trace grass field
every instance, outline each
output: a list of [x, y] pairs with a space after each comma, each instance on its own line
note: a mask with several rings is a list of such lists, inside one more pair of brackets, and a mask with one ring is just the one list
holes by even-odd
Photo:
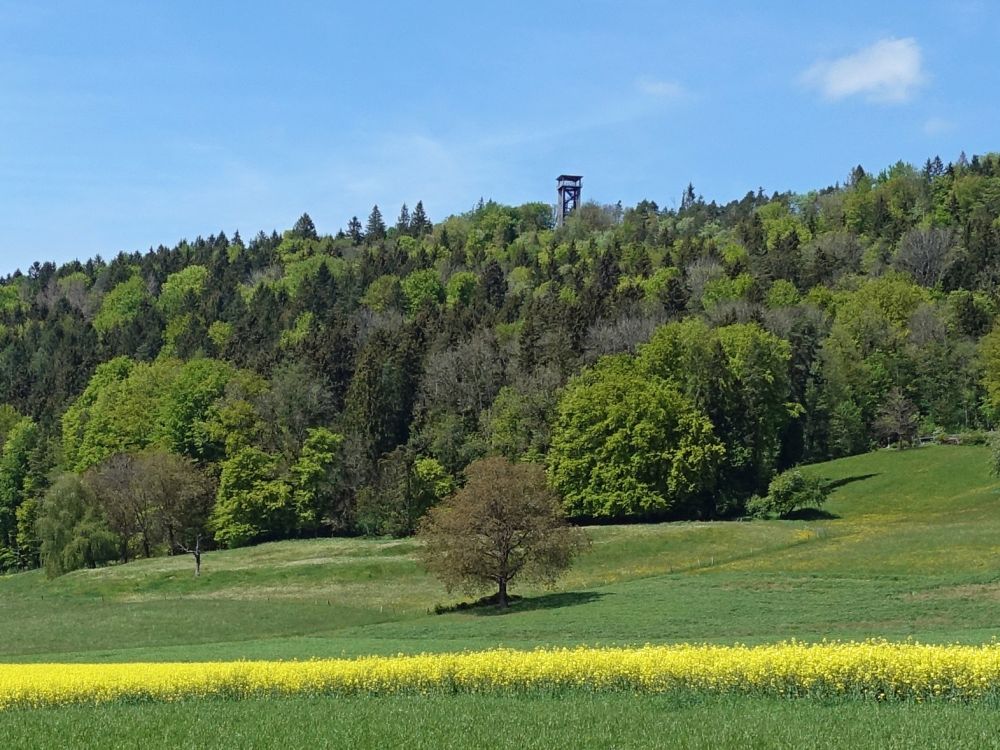
[[1000, 631], [1000, 485], [987, 473], [985, 448], [942, 446], [899, 453], [883, 451], [824, 464], [811, 469], [840, 483], [826, 509], [835, 517], [814, 520], [610, 526], [589, 529], [594, 545], [555, 591], [521, 590], [527, 598], [503, 616], [489, 610], [432, 615], [433, 605], [458, 602], [418, 568], [411, 540], [332, 539], [286, 542], [205, 555], [203, 577], [195, 580], [189, 558], [160, 558], [97, 570], [79, 571], [50, 582], [37, 572], [0, 578], [0, 661], [196, 660], [242, 658], [288, 658], [551, 645], [603, 645], [685, 641], [764, 642], [785, 639], [913, 637], [928, 641], [982, 642]]
[[[618, 645], [691, 641], [760, 643], [787, 639], [914, 638], [930, 642], [985, 642], [1000, 634], [1000, 485], [988, 472], [985, 448], [942, 446], [902, 452], [882, 451], [809, 468], [838, 484], [823, 516], [808, 520], [591, 527], [592, 547], [553, 592], [526, 588], [508, 615], [486, 609], [435, 615], [433, 606], [460, 601], [419, 570], [412, 541], [335, 539], [288, 542], [204, 555], [204, 576], [194, 580], [190, 559], [156, 559], [68, 575], [50, 582], [37, 572], [0, 578], [0, 662], [277, 659], [554, 645]], [[427, 699], [294, 699], [276, 706], [262, 702], [68, 708], [0, 714], [0, 745], [29, 747], [73, 729], [74, 746], [298, 746], [306, 731], [334, 746], [440, 747], [451, 744], [509, 746], [589, 746], [770, 747], [788, 746], [995, 747], [1000, 715], [986, 707], [840, 704], [723, 698], [684, 703], [665, 698], [612, 696], [530, 699], [465, 696]]]
[[983, 706], [887, 704], [720, 697], [695, 700], [616, 694], [534, 698], [473, 696], [260, 700], [237, 702], [208, 701], [176, 704], [120, 705], [15, 711], [0, 716], [0, 741], [6, 750], [33, 750], [41, 746], [108, 750], [144, 747], [249, 749], [254, 748], [402, 748], [424, 750], [453, 747], [513, 749], [548, 748], [735, 748], [742, 750], [785, 748], [844, 748], [984, 750], [1000, 747], [997, 709]]

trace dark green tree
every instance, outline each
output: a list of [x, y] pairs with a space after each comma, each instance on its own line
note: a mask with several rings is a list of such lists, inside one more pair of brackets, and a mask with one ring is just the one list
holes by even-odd
[[372, 245], [386, 238], [386, 226], [381, 213], [377, 205], [374, 205], [369, 215], [366, 226], [365, 233], [365, 241]]
[[318, 239], [318, 235], [314, 224], [308, 213], [304, 213], [296, 222], [292, 229], [293, 236], [303, 239], [312, 240]]
[[354, 246], [361, 244], [364, 239], [363, 227], [359, 219], [354, 215], [348, 223], [347, 234]]
[[357, 367], [346, 397], [345, 422], [357, 450], [363, 475], [369, 475], [382, 455], [407, 442], [420, 377], [421, 363], [420, 345], [409, 329], [395, 334], [385, 331], [376, 331], [360, 353]]
[[419, 238], [431, 232], [432, 225], [426, 214], [422, 201], [418, 201], [414, 209], [410, 222], [410, 228], [412, 235]]
[[399, 235], [408, 235], [411, 231], [411, 219], [410, 212], [405, 202], [403, 203], [398, 217], [396, 222], [395, 229]]

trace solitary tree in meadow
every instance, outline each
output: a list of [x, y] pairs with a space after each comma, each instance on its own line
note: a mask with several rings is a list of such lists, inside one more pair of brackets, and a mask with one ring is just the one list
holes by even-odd
[[546, 487], [544, 470], [536, 464], [512, 463], [505, 458], [493, 457], [476, 461], [466, 469], [467, 484], [449, 499], [431, 509], [420, 525], [418, 536], [423, 542], [422, 557], [427, 568], [444, 582], [449, 591], [460, 587], [470, 593], [496, 587], [496, 602], [501, 609], [508, 607], [508, 587], [514, 579], [552, 583], [567, 569], [586, 542], [583, 532], [567, 523], [558, 497]]

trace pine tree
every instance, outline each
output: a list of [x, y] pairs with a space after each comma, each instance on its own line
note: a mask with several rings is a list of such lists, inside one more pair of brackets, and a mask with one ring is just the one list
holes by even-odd
[[365, 239], [370, 244], [385, 239], [386, 233], [386, 226], [379, 208], [376, 203], [373, 208], [369, 216], [366, 226]]

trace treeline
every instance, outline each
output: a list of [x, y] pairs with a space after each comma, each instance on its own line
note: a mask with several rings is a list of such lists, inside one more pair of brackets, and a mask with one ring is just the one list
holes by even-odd
[[1000, 333], [994, 332], [1000, 279], [1000, 154], [944, 162], [934, 157], [920, 169], [900, 163], [876, 175], [855, 168], [846, 183], [801, 195], [752, 193], [725, 205], [705, 201], [689, 186], [676, 210], [646, 200], [631, 208], [585, 204], [557, 230], [547, 203], [508, 206], [481, 201], [472, 211], [432, 224], [420, 202], [389, 227], [377, 207], [333, 236], [320, 236], [307, 214], [283, 234], [218, 235], [105, 260], [35, 265], [0, 285], [0, 568], [14, 569], [45, 564], [52, 572], [216, 543], [225, 546], [330, 533], [409, 534], [425, 511], [463, 483], [463, 468], [486, 454], [543, 464], [572, 517], [595, 519], [732, 518], [781, 470], [927, 434], [990, 428], [1000, 405]]

